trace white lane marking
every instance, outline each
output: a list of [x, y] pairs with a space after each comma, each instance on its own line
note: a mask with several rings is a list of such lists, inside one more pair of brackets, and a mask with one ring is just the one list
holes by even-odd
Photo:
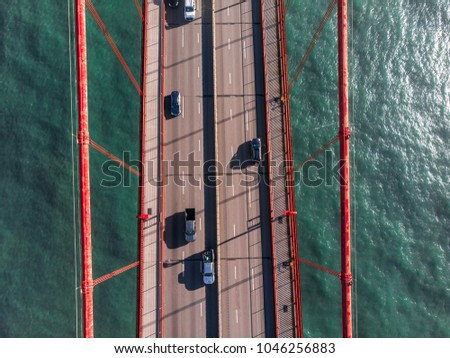
[[251, 207], [251, 200], [252, 202], [251, 197], [251, 190], [249, 190], [249, 207]]
[[202, 219], [203, 218], [199, 217], [199, 229], [201, 232], [202, 228]]
[[184, 26], [182, 29], [182, 39], [181, 37], [182, 43], [182, 48], [184, 48], [184, 35], [185, 37], [184, 33], [185, 35]]
[[254, 270], [252, 267], [251, 271], [251, 275], [252, 287], [252, 291], [256, 290], [255, 289], [254, 274]]
[[185, 185], [184, 179], [185, 181], [184, 177], [185, 179], [184, 175], [184, 171], [182, 171], [182, 193], [184, 196], [185, 192], [185, 187], [184, 183]]
[[236, 317], [236, 323], [239, 323], [238, 312], [237, 308], [235, 311]]
[[199, 188], [201, 192], [202, 189], [202, 182], [200, 178], [199, 183]]
[[182, 251], [182, 277], [184, 277], [185, 266], [184, 263], [185, 253], [186, 252]]
[[231, 155], [233, 158], [234, 154], [234, 149], [232, 145], [231, 147]]
[[230, 111], [230, 120], [233, 120], [233, 112], [231, 108]]
[[256, 320], [255, 325], [255, 327], [260, 327], [260, 322], [259, 315], [255, 315], [255, 322]]
[[228, 47], [229, 51], [231, 47], [230, 44], [230, 38], [228, 38]]
[[245, 123], [246, 131], [248, 131], [248, 111], [246, 111], [245, 114]]
[[181, 96], [180, 103], [181, 110], [182, 114], [182, 118], [184, 118], [184, 113], [185, 111], [183, 110], [184, 96]]
[[200, 78], [200, 70], [198, 65], [198, 72], [197, 70], [198, 74], [197, 72], [198, 78]]
[[233, 228], [234, 236], [236, 236], [236, 226], [237, 225], [233, 224]]
[[198, 103], [198, 111], [199, 115], [201, 111], [201, 106], [199, 101]]
[[235, 265], [234, 270], [234, 275], [236, 281], [237, 279], [237, 268]]
[[200, 43], [200, 35], [201, 34], [197, 33], [197, 42]]
[[243, 54], [245, 60], [246, 58], [246, 43], [244, 39], [243, 44]]
[[229, 74], [229, 84], [231, 84], [231, 71]]
[[200, 316], [202, 317], [203, 316], [202, 303], [200, 303]]
[[232, 197], [236, 196], [235, 195], [235, 188], [233, 184], [232, 186]]
[[201, 151], [201, 142], [199, 138], [198, 145], [198, 150]]
[[230, 16], [230, 8], [228, 5], [227, 10], [227, 16]]

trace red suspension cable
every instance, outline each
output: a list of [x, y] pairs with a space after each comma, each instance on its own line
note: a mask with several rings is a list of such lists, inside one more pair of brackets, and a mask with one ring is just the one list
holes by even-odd
[[93, 281], [93, 285], [95, 286], [109, 279], [118, 275], [135, 267], [139, 265], [139, 261], [137, 261], [135, 262], [130, 264], [112, 272], [102, 276], [98, 278]]
[[144, 21], [144, 18], [142, 10], [138, 0], [134, 0], [135, 5], [138, 12], [142, 21]]
[[99, 15], [95, 8], [90, 0], [85, 0], [87, 5], [97, 24], [103, 33], [106, 39], [110, 45], [123, 67], [133, 84], [139, 94], [142, 95], [142, 91], [139, 85], [135, 79], [124, 59], [111, 37]]
[[96, 150], [117, 163], [137, 176], [141, 175], [139, 171], [129, 165], [123, 161], [95, 142], [91, 139], [89, 139], [89, 142], [92, 148], [96, 149]]
[[89, 156], [88, 106], [87, 85], [87, 61], [86, 38], [85, 0], [77, 0], [76, 5], [77, 63], [78, 93], [79, 127], [78, 137], [80, 162], [80, 183], [81, 217], [82, 251], [83, 276], [82, 287], [84, 313], [84, 336], [91, 339], [94, 335], [93, 316], [93, 291], [91, 229], [90, 200]]
[[338, 0], [338, 61], [339, 83], [339, 129], [340, 151], [340, 197], [341, 217], [340, 221], [341, 229], [341, 272], [342, 294], [342, 306], [343, 338], [352, 338], [352, 318], [351, 295], [352, 276], [351, 271], [350, 219], [350, 185], [349, 162], [349, 141], [350, 135], [348, 119], [348, 80], [347, 57], [347, 0]]

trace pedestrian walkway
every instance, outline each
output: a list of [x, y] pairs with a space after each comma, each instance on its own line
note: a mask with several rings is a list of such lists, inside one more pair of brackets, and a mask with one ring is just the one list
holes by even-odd
[[283, 71], [281, 59], [280, 42], [283, 35], [280, 31], [279, 24], [279, 0], [264, 0], [264, 15], [265, 48], [267, 59], [267, 70], [269, 119], [270, 126], [269, 139], [271, 148], [270, 153], [270, 162], [274, 164], [272, 176], [273, 198], [273, 213], [274, 223], [272, 227], [273, 232], [275, 265], [274, 269], [276, 300], [276, 316], [278, 328], [278, 336], [282, 338], [296, 337], [298, 319], [295, 304], [301, 304], [297, 301], [301, 292], [294, 292], [294, 276], [292, 266], [293, 260], [296, 256], [297, 248], [292, 246], [291, 237], [292, 233], [289, 218], [285, 215], [286, 211], [292, 210], [290, 203], [288, 189], [286, 185], [286, 164], [289, 159], [288, 154], [291, 150], [290, 138], [286, 136], [288, 123], [286, 121], [286, 110], [284, 94], [282, 88], [282, 77]]
[[159, 315], [158, 311], [159, 303], [159, 254], [160, 204], [159, 200], [161, 187], [157, 184], [159, 180], [160, 134], [160, 75], [160, 53], [161, 49], [160, 34], [161, 15], [162, 7], [152, 1], [145, 0], [145, 6], [144, 62], [143, 105], [143, 120], [142, 137], [143, 145], [142, 158], [144, 166], [143, 174], [143, 201], [141, 205], [142, 214], [148, 215], [148, 219], [143, 220], [141, 240], [141, 258], [140, 283], [141, 287], [140, 302], [139, 333], [141, 337], [155, 338], [159, 335], [158, 331], [160, 328], [158, 323]]

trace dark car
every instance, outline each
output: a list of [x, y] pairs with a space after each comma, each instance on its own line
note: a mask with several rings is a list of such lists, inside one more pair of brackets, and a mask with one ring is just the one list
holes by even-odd
[[253, 138], [251, 142], [251, 152], [252, 160], [255, 162], [259, 163], [261, 160], [261, 139], [259, 138]]
[[180, 93], [177, 91], [173, 91], [171, 94], [171, 115], [174, 116], [179, 116], [181, 113], [180, 103], [181, 99]]
[[178, 7], [179, 3], [179, 0], [168, 0], [168, 3], [169, 7], [170, 7], [175, 8], [173, 7]]

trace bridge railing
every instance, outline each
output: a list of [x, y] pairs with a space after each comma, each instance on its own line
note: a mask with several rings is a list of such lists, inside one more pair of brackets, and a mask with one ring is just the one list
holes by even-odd
[[271, 129], [270, 122], [269, 99], [268, 77], [267, 64], [267, 52], [266, 45], [267, 45], [265, 28], [266, 24], [265, 19], [265, 12], [264, 1], [261, 1], [261, 19], [262, 35], [263, 47], [262, 45], [263, 53], [264, 75], [265, 80], [264, 85], [266, 129], [266, 137], [267, 153], [266, 158], [267, 162], [269, 194], [269, 206], [270, 210], [271, 232], [273, 279], [275, 326], [275, 333], [277, 338], [279, 334], [278, 299], [277, 292], [277, 259], [275, 253], [276, 252], [275, 245], [275, 229], [274, 225], [275, 221], [274, 215], [273, 200], [274, 196], [272, 183], [273, 183], [272, 177], [271, 156]]
[[164, 102], [165, 80], [165, 18], [165, 1], [160, 1], [160, 12], [160, 66], [161, 70], [160, 87], [160, 149], [159, 165], [160, 185], [159, 191], [160, 197], [159, 226], [160, 224], [159, 241], [159, 263], [158, 267], [159, 271], [159, 283], [160, 293], [158, 303], [158, 310], [159, 314], [158, 321], [158, 337], [164, 337], [164, 332], [163, 317], [164, 313], [163, 306], [164, 308], [163, 271], [163, 254], [164, 244], [163, 246], [165, 227], [165, 201], [164, 190], [165, 186], [164, 181], [164, 165], [162, 165], [164, 157], [164, 130], [165, 126], [164, 113]]
[[[268, 159], [270, 194], [270, 202], [273, 256], [275, 313], [277, 337], [302, 337], [302, 324], [298, 248], [298, 239], [297, 235], [292, 146], [292, 138], [290, 126], [290, 115], [285, 26], [284, 19], [284, 4], [282, 0], [261, 0], [264, 61], [265, 89]], [[277, 166], [284, 169], [284, 174], [273, 177], [271, 165], [273, 158], [282, 162]], [[271, 138], [278, 138], [272, 144]]]
[[[287, 164], [286, 173], [286, 186], [288, 197], [288, 211], [292, 213], [296, 213], [295, 189], [295, 184], [293, 168], [292, 138], [290, 118], [290, 99], [289, 86], [286, 37], [285, 24], [285, 19], [284, 0], [278, 0], [278, 22], [280, 41], [280, 56], [281, 66], [282, 88], [282, 97], [285, 101], [282, 101], [283, 114], [285, 126], [285, 140]], [[288, 216], [290, 231], [292, 259], [292, 269], [294, 289], [294, 304], [296, 327], [296, 337], [303, 337], [302, 321], [301, 298], [301, 292], [299, 266], [298, 253], [298, 237], [296, 219], [296, 214]]]
[[[147, 0], [144, 0], [143, 9], [144, 13], [143, 17], [144, 21], [143, 30], [143, 38], [142, 51], [143, 55], [142, 70], [142, 94], [141, 121], [141, 128], [140, 159], [141, 167], [140, 169], [141, 175], [139, 179], [139, 214], [142, 215], [145, 211], [144, 187], [145, 175], [144, 171], [145, 169], [145, 143], [146, 135], [145, 131], [146, 123], [146, 107], [145, 103], [146, 97], [146, 74], [147, 52], [147, 23], [148, 19], [147, 14]], [[144, 221], [139, 219], [138, 224], [139, 254], [139, 290], [138, 301], [137, 324], [137, 336], [142, 338], [142, 325], [143, 303], [143, 276], [144, 240]]]

